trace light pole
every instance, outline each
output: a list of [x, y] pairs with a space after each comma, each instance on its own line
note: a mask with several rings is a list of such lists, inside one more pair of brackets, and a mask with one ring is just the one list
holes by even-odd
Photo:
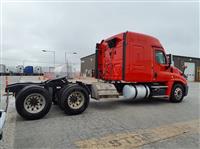
[[65, 50], [65, 62], [67, 74], [68, 78], [69, 76], [68, 64], [67, 59], [67, 54], [75, 54], [73, 55], [77, 54], [77, 52], [67, 53]]
[[46, 50], [42, 50], [42, 52], [52, 52], [53, 53], [53, 57], [54, 69], [55, 67], [55, 51]]
[[77, 54], [77, 52], [67, 53], [65, 50], [65, 65], [67, 62], [67, 54], [75, 54], [73, 55]]

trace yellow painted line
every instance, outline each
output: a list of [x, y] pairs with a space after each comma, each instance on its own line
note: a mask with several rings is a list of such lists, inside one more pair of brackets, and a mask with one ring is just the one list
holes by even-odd
[[110, 149], [125, 149], [136, 148], [144, 145], [147, 144], [162, 140], [181, 135], [185, 133], [200, 133], [200, 120], [194, 120], [190, 121], [177, 123], [172, 124], [154, 128], [149, 129], [145, 129], [139, 130], [135, 132], [126, 133], [114, 134], [99, 138], [94, 138], [86, 140], [82, 140], [75, 142], [75, 144], [78, 148], [83, 149], [103, 149], [101, 148]]

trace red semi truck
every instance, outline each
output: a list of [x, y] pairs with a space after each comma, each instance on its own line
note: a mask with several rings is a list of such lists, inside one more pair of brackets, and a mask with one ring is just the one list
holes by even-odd
[[147, 35], [126, 31], [128, 32], [121, 33], [102, 41], [96, 45], [96, 67], [95, 74], [98, 81], [93, 83], [79, 81], [71, 82], [65, 77], [49, 80], [39, 83], [35, 83], [31, 82], [10, 84], [6, 89], [7, 93], [12, 92], [16, 99], [16, 109], [19, 115], [26, 119], [37, 119], [41, 118], [47, 114], [51, 108], [52, 102], [60, 106], [60, 108], [70, 115], [79, 114], [83, 112], [88, 106], [90, 97], [97, 100], [104, 98], [116, 98], [122, 95], [126, 98], [134, 100], [157, 98], [165, 98], [172, 102], [181, 102], [188, 92], [188, 88], [186, 80], [184, 77], [184, 73], [171, 65], [171, 55], [166, 55], [165, 50], [158, 39]]

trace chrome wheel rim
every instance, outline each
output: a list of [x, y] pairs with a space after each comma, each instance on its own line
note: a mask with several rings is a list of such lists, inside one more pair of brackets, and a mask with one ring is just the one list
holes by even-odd
[[178, 88], [175, 89], [174, 95], [177, 100], [180, 100], [182, 98], [183, 94], [183, 93], [182, 89], [178, 87]]
[[28, 112], [33, 114], [41, 112], [44, 108], [46, 103], [44, 96], [38, 93], [33, 93], [29, 95], [25, 98], [24, 103], [24, 109]]
[[69, 95], [67, 100], [68, 102], [69, 107], [72, 109], [78, 109], [82, 107], [84, 103], [85, 99], [83, 93], [79, 91], [75, 91], [73, 92]]

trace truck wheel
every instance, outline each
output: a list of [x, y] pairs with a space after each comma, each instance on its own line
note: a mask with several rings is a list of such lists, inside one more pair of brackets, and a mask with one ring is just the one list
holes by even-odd
[[64, 90], [70, 86], [70, 84], [67, 85], [63, 87], [57, 92], [58, 104], [61, 109], [64, 110], [61, 103], [61, 98]]
[[31, 120], [39, 119], [45, 116], [49, 111], [51, 107], [52, 103], [52, 101], [48, 91], [45, 89], [39, 86], [26, 86], [28, 87], [24, 87], [18, 94], [16, 98], [16, 109], [19, 115], [26, 119]]
[[79, 114], [85, 111], [88, 106], [89, 102], [89, 96], [87, 91], [86, 90], [86, 89], [79, 85], [75, 84], [76, 85], [71, 85], [66, 88], [63, 91], [63, 93], [61, 99], [61, 105], [64, 110], [66, 114], [70, 115], [74, 115]]
[[4, 132], [0, 133], [0, 139], [1, 141], [3, 137], [3, 133]]
[[173, 102], [177, 103], [182, 101], [184, 96], [184, 89], [182, 85], [180, 84], [175, 84], [173, 87], [171, 94], [170, 101]]

